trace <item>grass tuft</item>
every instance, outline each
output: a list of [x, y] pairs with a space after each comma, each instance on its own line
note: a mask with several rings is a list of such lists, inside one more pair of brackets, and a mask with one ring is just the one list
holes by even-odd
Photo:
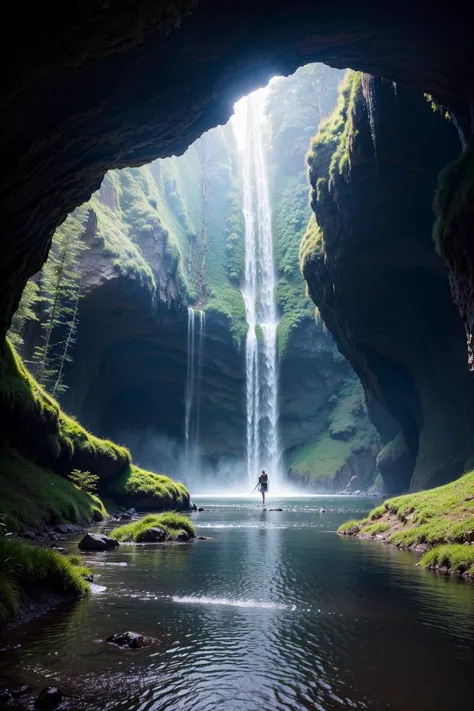
[[445, 568], [452, 572], [461, 574], [466, 573], [470, 575], [474, 575], [474, 546], [455, 544], [448, 544], [435, 547], [428, 551], [421, 560], [420, 564], [425, 567], [430, 569]]
[[84, 573], [89, 573], [88, 569], [74, 564], [70, 559], [53, 550], [35, 546], [16, 540], [0, 538], [0, 626], [4, 626], [19, 613], [22, 603], [32, 592], [36, 596], [42, 592], [52, 592], [68, 598], [77, 598], [88, 594], [89, 588], [83, 577]]
[[191, 538], [195, 538], [195, 527], [185, 515], [175, 512], [167, 512], [160, 514], [150, 514], [137, 521], [115, 529], [109, 535], [119, 541], [129, 541], [140, 542], [146, 530], [152, 527], [163, 528], [167, 533], [169, 539], [172, 539], [182, 530], [186, 531]]
[[436, 546], [442, 544], [461, 544], [474, 541], [474, 470], [454, 481], [440, 487], [416, 493], [396, 497], [388, 500], [371, 511], [367, 519], [360, 521], [350, 521], [339, 528], [340, 533], [352, 533], [352, 535], [375, 535], [374, 531], [391, 531], [386, 540], [398, 546], [411, 547], [419, 545]]

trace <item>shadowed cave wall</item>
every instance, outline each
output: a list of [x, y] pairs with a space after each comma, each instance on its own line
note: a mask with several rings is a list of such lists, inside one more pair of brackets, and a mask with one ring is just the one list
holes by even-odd
[[439, 169], [463, 150], [456, 129], [420, 95], [361, 75], [351, 75], [340, 108], [315, 139], [309, 159], [314, 218], [302, 247], [304, 273], [312, 297], [341, 349], [359, 375], [367, 392], [386, 407], [402, 431], [380, 454], [377, 460], [389, 492], [408, 487], [419, 489], [449, 481], [468, 467], [474, 453], [474, 384], [468, 371], [462, 325], [453, 305], [444, 264], [435, 251], [432, 236], [434, 219], [432, 201]]

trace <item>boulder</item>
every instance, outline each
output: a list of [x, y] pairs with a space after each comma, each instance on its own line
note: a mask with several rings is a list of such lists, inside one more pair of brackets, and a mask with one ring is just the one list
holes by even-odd
[[61, 702], [63, 698], [63, 692], [59, 688], [53, 687], [45, 687], [40, 693], [35, 702], [35, 707], [39, 709], [49, 709], [57, 707]]
[[132, 649], [137, 649], [145, 646], [150, 638], [148, 638], [143, 635], [130, 631], [112, 635], [105, 639], [108, 644], [112, 644], [121, 648]]
[[270, 511], [274, 511], [281, 512], [284, 510], [281, 508], [272, 508], [270, 509], [268, 510]]
[[157, 527], [151, 527], [142, 533], [139, 538], [139, 542], [158, 542], [166, 540], [167, 535], [165, 530], [161, 528]]
[[123, 513], [131, 515], [132, 516], [136, 514], [136, 511], [133, 507], [128, 509]]
[[123, 520], [129, 520], [133, 517], [132, 516], [130, 513], [126, 512], [123, 513], [122, 513], [120, 518]]
[[115, 548], [119, 546], [119, 542], [112, 538], [103, 534], [97, 534], [87, 533], [81, 540], [78, 545], [81, 550], [96, 551], [101, 551]]
[[197, 511], [197, 507], [196, 504], [192, 504], [191, 503], [190, 508], [192, 511]]
[[202, 507], [200, 507], [196, 510], [199, 512], [203, 512], [206, 510]]
[[198, 536], [198, 540], [207, 540], [207, 537], [203, 536]]
[[68, 526], [67, 526], [63, 524], [59, 524], [55, 526], [55, 530], [56, 532], [61, 534], [65, 534], [69, 533]]
[[180, 542], [186, 542], [190, 539], [189, 535], [186, 531], [182, 530], [180, 530], [175, 537], [174, 540]]
[[33, 530], [29, 529], [23, 533], [23, 537], [32, 540], [37, 540], [37, 535]]

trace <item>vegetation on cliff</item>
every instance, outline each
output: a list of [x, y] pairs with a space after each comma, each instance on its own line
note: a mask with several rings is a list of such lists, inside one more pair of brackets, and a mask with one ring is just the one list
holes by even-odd
[[173, 540], [181, 531], [185, 531], [190, 538], [195, 538], [195, 527], [185, 515], [174, 512], [168, 512], [163, 514], [153, 515], [148, 515], [135, 522], [119, 527], [113, 530], [110, 535], [118, 541], [127, 541], [142, 542], [145, 534], [150, 528], [156, 528], [163, 529], [166, 534], [167, 540]]
[[99, 498], [81, 490], [66, 478], [73, 470], [87, 471], [99, 476], [99, 496], [109, 495], [113, 492], [125, 496], [130, 479], [133, 483], [133, 493], [155, 500], [158, 491], [165, 508], [179, 508], [188, 504], [189, 497], [185, 488], [164, 477], [157, 480], [155, 488], [150, 482], [155, 476], [132, 465], [129, 450], [109, 441], [100, 439], [89, 433], [77, 422], [62, 411], [56, 401], [50, 397], [28, 372], [8, 341], [3, 344], [0, 356], [0, 401], [2, 444], [0, 460], [0, 475], [3, 495], [0, 513], [6, 513], [9, 528], [18, 529], [28, 525], [40, 527], [46, 524], [67, 520], [72, 522], [103, 518], [106, 512]]
[[[451, 483], [433, 489], [389, 499], [371, 511], [367, 518], [359, 521], [348, 521], [339, 528], [339, 533], [364, 537], [380, 536], [388, 543], [403, 547], [426, 546], [430, 548], [436, 547], [425, 556], [422, 563], [427, 566], [441, 565], [442, 567], [457, 568], [461, 566], [463, 559], [467, 563], [471, 561], [473, 547], [467, 544], [474, 542], [474, 470]], [[447, 559], [451, 560], [453, 564], [445, 565]]]
[[90, 588], [83, 577], [91, 572], [83, 566], [79, 557], [65, 556], [53, 550], [31, 545], [17, 540], [13, 540], [2, 536], [0, 540], [0, 628], [20, 613], [22, 603], [28, 602], [29, 595], [33, 595], [36, 600], [41, 600], [42, 593], [55, 594], [64, 598], [74, 599], [88, 594]]
[[[329, 403], [325, 425], [312, 441], [298, 450], [291, 459], [290, 466], [292, 477], [301, 478], [313, 486], [319, 486], [331, 489], [335, 486], [340, 488], [344, 486], [343, 479], [338, 481], [338, 475], [348, 466], [348, 480], [352, 474], [357, 474], [368, 488], [372, 481], [375, 464], [375, 456], [379, 448], [379, 438], [367, 415], [362, 387], [356, 375], [350, 375], [341, 387], [338, 395], [334, 395]], [[363, 456], [363, 465], [359, 468], [351, 459]]]

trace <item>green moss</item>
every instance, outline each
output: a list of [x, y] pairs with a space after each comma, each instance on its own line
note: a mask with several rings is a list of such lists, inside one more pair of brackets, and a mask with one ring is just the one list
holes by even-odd
[[122, 501], [127, 504], [131, 504], [138, 500], [147, 500], [147, 505], [152, 508], [163, 509], [189, 508], [189, 493], [183, 484], [175, 482], [167, 476], [153, 473], [142, 469], [132, 464], [127, 467], [116, 481], [109, 487], [109, 495], [120, 503]]
[[0, 626], [5, 625], [18, 614], [22, 602], [27, 599], [29, 593], [34, 593], [36, 597], [41, 592], [52, 592], [70, 598], [76, 598], [88, 594], [89, 588], [83, 577], [84, 571], [66, 557], [49, 549], [34, 546], [18, 541], [2, 537], [0, 541]]
[[146, 530], [152, 527], [163, 528], [168, 535], [168, 539], [172, 539], [182, 530], [186, 531], [191, 538], [195, 538], [195, 527], [185, 515], [174, 512], [168, 512], [163, 514], [153, 515], [147, 515], [138, 521], [115, 529], [110, 535], [117, 540], [122, 541], [131, 541], [140, 542]]
[[[310, 200], [313, 211], [317, 213], [317, 206], [324, 200], [336, 178], [342, 175], [347, 181], [350, 173], [350, 153], [352, 140], [355, 135], [353, 124], [354, 109], [357, 98], [362, 91], [362, 75], [358, 72], [348, 71], [342, 85], [338, 105], [332, 114], [319, 128], [318, 132], [312, 142], [307, 157], [309, 168], [309, 176], [312, 187]], [[309, 219], [307, 229], [300, 244], [300, 266], [303, 271], [306, 260], [316, 260], [324, 257], [324, 235], [314, 214]]]
[[462, 574], [465, 573], [474, 576], [474, 546], [455, 544], [448, 544], [434, 547], [425, 554], [421, 560], [420, 565], [427, 568], [445, 568], [453, 572]]
[[451, 483], [437, 488], [393, 498], [386, 501], [371, 512], [367, 520], [358, 523], [360, 533], [364, 534], [371, 523], [385, 517], [396, 517], [403, 525], [402, 529], [394, 532], [387, 538], [390, 543], [407, 547], [419, 544], [427, 544], [431, 546], [447, 543], [463, 543], [470, 540], [474, 529], [474, 470]]
[[107, 512], [100, 498], [82, 491], [69, 481], [29, 460], [14, 450], [3, 453], [0, 459], [0, 487], [2, 494], [0, 505], [0, 515], [2, 515], [9, 530], [20, 530], [29, 526], [40, 529], [45, 525], [53, 525], [62, 521], [74, 523], [82, 523], [106, 518]]
[[36, 382], [26, 370], [21, 360], [7, 341], [3, 345], [0, 355], [0, 409], [7, 414], [3, 421], [0, 461], [0, 480], [2, 484], [2, 500], [0, 512], [7, 514], [9, 526], [13, 529], [28, 525], [37, 527], [62, 520], [85, 521], [106, 517], [105, 507], [99, 498], [81, 491], [66, 478], [75, 469], [90, 472], [99, 476], [98, 486], [99, 494], [111, 493], [128, 503], [127, 496], [149, 497], [149, 504], [164, 508], [183, 507], [189, 503], [189, 494], [183, 485], [174, 483], [171, 479], [142, 470], [132, 465], [129, 450], [110, 441], [99, 439], [87, 431], [73, 418], [62, 412], [58, 405]]
[[453, 235], [455, 235], [458, 221], [464, 219], [469, 221], [470, 217], [467, 217], [474, 195], [474, 145], [472, 141], [467, 150], [462, 153], [457, 160], [447, 166], [440, 173], [434, 201], [434, 209], [436, 216], [436, 220], [434, 228], [434, 240], [439, 254], [443, 255], [445, 242]]
[[327, 426], [313, 442], [300, 449], [294, 456], [289, 464], [292, 473], [316, 482], [327, 483], [331, 482], [353, 453], [370, 450], [371, 446], [378, 444], [378, 437], [375, 430], [368, 419], [365, 410], [362, 387], [356, 376], [353, 375], [346, 379], [332, 405], [332, 410], [328, 413]]
[[349, 442], [341, 440], [335, 440], [331, 438], [329, 434], [325, 434], [322, 438], [303, 447], [294, 458], [291, 463], [291, 469], [294, 474], [305, 476], [309, 475], [311, 480], [323, 483], [330, 481], [334, 478], [339, 470], [346, 462], [351, 452], [351, 446]]

